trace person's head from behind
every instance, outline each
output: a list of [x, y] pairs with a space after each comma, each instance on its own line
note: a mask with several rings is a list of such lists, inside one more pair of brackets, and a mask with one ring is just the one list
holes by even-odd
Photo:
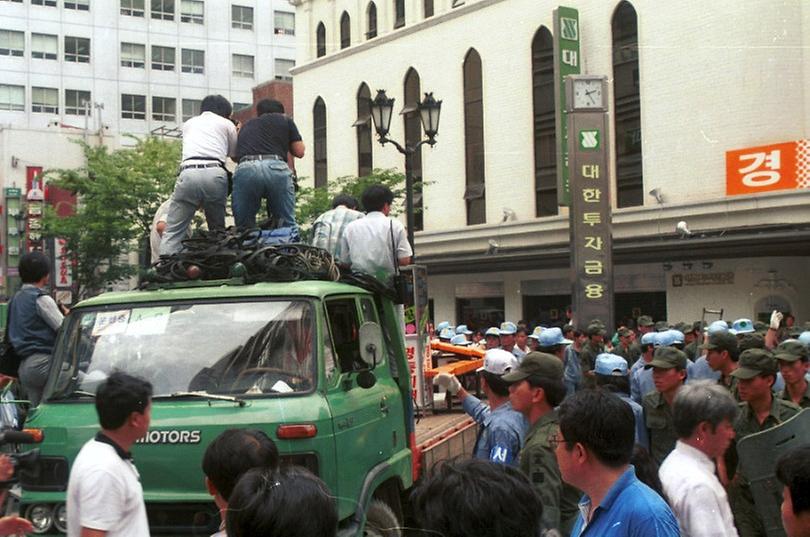
[[674, 400], [673, 409], [673, 424], [679, 438], [712, 458], [723, 455], [734, 437], [733, 422], [738, 412], [738, 405], [728, 390], [713, 381], [695, 381], [686, 385], [679, 390]]
[[207, 95], [202, 101], [200, 107], [200, 112], [211, 112], [226, 119], [230, 119], [232, 112], [232, 105], [226, 98], [221, 95]]
[[560, 431], [555, 452], [563, 480], [583, 490], [582, 477], [605, 469], [612, 470], [621, 469], [630, 461], [635, 440], [635, 419], [631, 407], [616, 395], [603, 390], [582, 390], [564, 400], [558, 410]]
[[230, 496], [226, 520], [226, 529], [228, 537], [334, 537], [337, 533], [337, 512], [335, 500], [323, 481], [302, 467], [290, 466], [277, 469], [255, 468], [248, 471], [239, 479]]
[[810, 445], [803, 445], [789, 451], [778, 459], [776, 467], [776, 476], [783, 486], [783, 499], [781, 510], [783, 525], [788, 537], [810, 537], [810, 461]]
[[257, 103], [256, 108], [257, 115], [260, 116], [270, 113], [278, 113], [283, 114], [285, 111], [283, 104], [280, 101], [272, 99], [263, 99]]
[[279, 453], [276, 445], [263, 431], [256, 429], [229, 429], [224, 431], [209, 444], [203, 456], [202, 467], [206, 480], [206, 486], [220, 508], [226, 507], [233, 489], [241, 475], [253, 468], [265, 468], [274, 469], [278, 467], [279, 461]]
[[348, 208], [348, 209], [357, 210], [359, 206], [357, 199], [350, 195], [341, 193], [335, 196], [332, 202], [332, 208], [334, 209], [340, 206], [344, 206]]
[[19, 273], [22, 283], [29, 284], [47, 283], [51, 268], [48, 258], [40, 251], [33, 251], [26, 254], [21, 257], [18, 265]]
[[133, 440], [141, 437], [147, 433], [151, 415], [151, 398], [153, 391], [152, 385], [148, 381], [117, 371], [111, 374], [99, 387], [95, 395], [95, 405], [101, 427], [103, 430], [120, 432]]
[[366, 188], [361, 197], [363, 207], [366, 212], [372, 212], [377, 211], [387, 214], [386, 205], [390, 210], [390, 206], [393, 202], [394, 197], [392, 192], [386, 185], [375, 184]]
[[478, 459], [448, 460], [435, 466], [416, 488], [410, 497], [417, 526], [425, 531], [422, 535], [433, 535], [445, 537], [535, 537], [540, 534], [543, 507], [540, 497], [528, 479], [519, 469]]

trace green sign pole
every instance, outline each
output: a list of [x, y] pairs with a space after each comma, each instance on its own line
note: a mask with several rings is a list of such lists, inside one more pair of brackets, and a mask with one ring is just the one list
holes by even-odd
[[571, 196], [568, 151], [568, 127], [566, 107], [565, 82], [566, 76], [580, 74], [581, 70], [580, 37], [579, 17], [577, 9], [561, 6], [553, 11], [553, 20], [554, 30], [553, 34], [554, 52], [555, 87], [556, 129], [558, 135], [557, 142], [557, 191], [558, 205], [565, 206], [571, 206]]

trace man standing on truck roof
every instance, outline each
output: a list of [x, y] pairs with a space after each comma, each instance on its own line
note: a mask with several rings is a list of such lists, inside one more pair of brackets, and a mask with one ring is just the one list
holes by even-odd
[[490, 405], [485, 404], [462, 387], [458, 379], [450, 373], [440, 373], [434, 379], [434, 383], [443, 387], [453, 395], [458, 395], [464, 409], [479, 425], [479, 431], [473, 453], [474, 457], [497, 463], [518, 465], [518, 454], [524, 442], [529, 425], [525, 417], [519, 412], [513, 409], [509, 399], [509, 385], [502, 380], [503, 375], [518, 367], [518, 360], [513, 354], [501, 349], [492, 349], [485, 353], [483, 366], [477, 370], [481, 379], [481, 387]]
[[151, 416], [152, 385], [146, 381], [121, 372], [113, 372], [97, 391], [94, 401], [102, 430], [83, 446], [76, 458], [71, 469], [67, 493], [67, 537], [149, 537], [149, 528], [139, 475], [128, 449], [148, 432]]
[[347, 194], [339, 194], [332, 200], [332, 209], [318, 216], [312, 227], [312, 234], [311, 245], [327, 250], [335, 260], [340, 259], [340, 243], [345, 229], [348, 224], [365, 216], [358, 209], [358, 201], [353, 197]]

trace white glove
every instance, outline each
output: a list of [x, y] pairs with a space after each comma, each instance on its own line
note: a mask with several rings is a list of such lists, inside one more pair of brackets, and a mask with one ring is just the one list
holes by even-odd
[[453, 375], [449, 373], [440, 373], [433, 380], [434, 384], [440, 386], [444, 388], [452, 395], [456, 395], [462, 388], [461, 384], [457, 378]]
[[770, 328], [774, 330], [778, 330], [780, 326], [781, 322], [783, 318], [783, 314], [777, 310], [774, 310], [771, 315], [770, 320]]

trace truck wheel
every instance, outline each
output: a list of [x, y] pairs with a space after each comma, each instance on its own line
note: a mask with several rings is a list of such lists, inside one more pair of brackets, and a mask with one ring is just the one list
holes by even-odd
[[366, 521], [364, 531], [365, 537], [401, 537], [400, 524], [394, 512], [389, 505], [382, 501], [377, 499], [373, 499], [368, 508], [366, 515]]

